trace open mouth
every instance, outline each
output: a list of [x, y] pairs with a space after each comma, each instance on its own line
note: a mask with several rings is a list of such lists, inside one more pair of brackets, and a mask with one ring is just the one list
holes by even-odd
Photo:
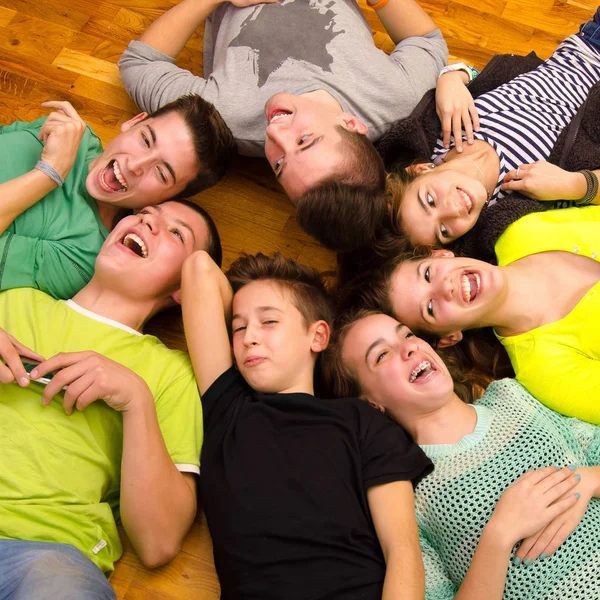
[[472, 210], [473, 202], [469, 194], [462, 189], [457, 187], [457, 191], [462, 202], [468, 214], [470, 214], [471, 210]]
[[100, 178], [101, 184], [104, 190], [110, 192], [124, 192], [128, 190], [128, 186], [126, 181], [121, 172], [117, 161], [112, 159], [100, 174]]
[[283, 117], [292, 114], [292, 112], [279, 108], [275, 108], [270, 114], [268, 119], [268, 123], [270, 124]]
[[140, 257], [143, 258], [147, 258], [148, 252], [146, 245], [140, 237], [134, 233], [129, 233], [122, 239], [122, 244]]
[[422, 361], [411, 373], [409, 379], [409, 383], [413, 384], [416, 380], [421, 383], [425, 381], [431, 377], [436, 371], [436, 369], [432, 367], [431, 363], [428, 361]]
[[471, 272], [465, 272], [461, 277], [461, 285], [463, 300], [468, 303], [472, 302], [476, 299], [480, 292], [481, 286], [481, 280], [479, 274]]

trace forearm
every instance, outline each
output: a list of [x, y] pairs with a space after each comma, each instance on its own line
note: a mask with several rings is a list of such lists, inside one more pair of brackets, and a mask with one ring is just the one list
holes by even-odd
[[425, 586], [424, 582], [425, 578], [423, 564], [420, 552], [416, 545], [417, 552], [407, 551], [407, 548], [401, 549], [397, 552], [391, 552], [386, 558], [386, 572], [382, 596], [382, 600], [423, 600], [425, 592]]
[[488, 600], [502, 600], [512, 545], [501, 542], [501, 537], [488, 526], [483, 530], [480, 540], [468, 571], [456, 595], [454, 596], [455, 600], [479, 600], [484, 597]]
[[55, 182], [49, 177], [42, 172], [36, 169], [32, 169], [31, 171], [4, 183], [0, 184], [0, 198], [2, 198], [0, 205], [0, 234], [4, 233], [8, 227], [19, 215], [42, 199], [45, 195], [49, 193], [57, 187]]
[[185, 477], [177, 469], [167, 451], [158, 422], [152, 397], [148, 394], [146, 398], [137, 398], [138, 403], [130, 402], [131, 408], [123, 413], [123, 451], [121, 471], [121, 518], [126, 531], [135, 549], [145, 566], [152, 567], [160, 566], [173, 558], [180, 548], [183, 539], [194, 519], [196, 509], [195, 494]]
[[195, 374], [202, 395], [216, 379], [232, 365], [232, 359], [227, 324], [231, 317], [231, 309], [233, 293], [226, 277], [206, 252], [201, 251], [188, 258], [184, 264], [182, 276], [182, 308], [186, 339]]
[[142, 33], [139, 40], [175, 59], [187, 42], [209, 15], [216, 9], [220, 2], [216, 0], [183, 0], [178, 4], [170, 9], [155, 21]]
[[[437, 29], [437, 25], [419, 5], [415, 0], [389, 0], [388, 4], [376, 12], [388, 34], [394, 43], [397, 44], [404, 39], [415, 36], [423, 36]], [[376, 4], [376, 0], [366, 0], [370, 6]]]

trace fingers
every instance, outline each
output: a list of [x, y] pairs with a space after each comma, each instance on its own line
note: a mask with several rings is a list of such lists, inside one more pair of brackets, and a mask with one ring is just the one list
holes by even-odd
[[47, 360], [43, 360], [31, 373], [31, 377], [35, 379], [46, 376], [47, 374], [67, 367], [82, 361], [89, 356], [95, 354], [92, 352], [75, 352], [71, 353], [59, 353]]
[[451, 114], [445, 113], [441, 116], [442, 126], [442, 134], [443, 144], [445, 148], [449, 148], [450, 142], [451, 127], [452, 119]]
[[472, 124], [475, 131], [479, 131], [480, 127], [480, 123], [478, 114], [477, 109], [474, 103], [472, 101], [469, 106], [469, 112], [471, 119]]
[[87, 371], [75, 379], [66, 389], [63, 400], [63, 407], [67, 415], [71, 415], [75, 408], [81, 411], [98, 398], [98, 394], [94, 394], [94, 386], [95, 378], [92, 372]]
[[22, 363], [20, 354], [26, 358], [30, 358], [36, 360], [44, 359], [3, 331], [0, 342], [0, 356], [6, 364], [0, 363], [0, 382], [6, 384], [16, 381], [23, 387], [29, 385], [29, 378]]
[[41, 104], [46, 108], [51, 108], [55, 109], [70, 118], [73, 119], [81, 120], [81, 118], [75, 109], [70, 102], [66, 101], [46, 101]]
[[556, 502], [560, 498], [561, 498], [576, 486], [577, 486], [582, 476], [575, 474], [566, 467], [556, 473], [556, 478], [552, 476], [547, 477], [542, 483], [543, 489], [545, 489], [544, 495], [549, 504]]
[[[52, 378], [52, 379], [46, 386], [42, 395], [42, 404], [47, 405], [51, 402], [53, 397], [59, 394], [63, 388], [69, 386], [78, 379], [84, 375], [87, 371], [84, 361], [82, 361], [60, 369]], [[51, 361], [46, 361], [47, 363]]]
[[473, 144], [474, 140], [473, 133], [473, 128], [468, 108], [463, 111], [462, 119], [463, 125], [466, 135], [466, 139], [468, 144]]
[[460, 113], [454, 113], [452, 117], [452, 126], [454, 138], [455, 145], [458, 152], [462, 152], [463, 148], [462, 143], [462, 121]]

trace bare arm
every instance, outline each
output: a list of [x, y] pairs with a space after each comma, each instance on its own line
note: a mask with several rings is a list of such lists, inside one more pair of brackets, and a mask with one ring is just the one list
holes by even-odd
[[[421, 7], [415, 0], [389, 0], [388, 4], [376, 12], [394, 44], [397, 44], [404, 39], [415, 36], [423, 36], [437, 29], [437, 25]], [[372, 5], [376, 4], [376, 0], [368, 0], [368, 4]]]
[[187, 343], [201, 395], [205, 392], [219, 376], [233, 364], [227, 326], [227, 321], [231, 318], [232, 291], [226, 277], [206, 252], [200, 251], [190, 256], [184, 264], [182, 276], [182, 309]]
[[386, 562], [386, 572], [382, 600], [419, 599], [424, 598], [424, 572], [419, 543], [419, 537], [414, 508], [414, 497], [412, 483], [408, 481], [398, 481], [372, 487], [367, 490], [367, 499], [377, 534]]
[[[40, 160], [52, 166], [63, 179], [67, 177], [75, 160], [85, 129], [85, 124], [70, 103], [59, 101], [44, 102], [43, 106], [56, 109], [44, 123], [40, 131], [39, 138], [45, 144], [41, 153]], [[9, 225], [21, 214], [57, 187], [57, 185], [50, 177], [36, 168], [16, 178], [0, 184], [0, 235], [5, 232]]]
[[139, 40], [175, 59], [190, 38], [204, 21], [218, 6], [221, 2], [217, 0], [184, 0], [166, 12], [151, 24], [140, 36]]
[[159, 425], [153, 397], [144, 379], [122, 365], [94, 352], [60, 353], [40, 364], [30, 375], [35, 379], [53, 371], [58, 371], [43, 392], [42, 403], [46, 405], [67, 386], [61, 402], [67, 415], [76, 410], [82, 411], [100, 398], [111, 408], [123, 413], [123, 448], [121, 468], [121, 493], [120, 498], [121, 518], [126, 531], [137, 553], [146, 567], [153, 568], [169, 562], [177, 553], [194, 519], [196, 510], [196, 493], [193, 475], [179, 472], [168, 452]]

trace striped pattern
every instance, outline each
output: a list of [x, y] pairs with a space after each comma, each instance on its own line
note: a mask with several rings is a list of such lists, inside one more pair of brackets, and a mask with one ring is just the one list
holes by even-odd
[[[509, 193], [499, 189], [507, 172], [524, 164], [547, 158], [565, 126], [570, 122], [587, 96], [592, 85], [600, 80], [600, 53], [583, 41], [576, 35], [572, 35], [562, 42], [551, 57], [537, 69], [519, 76], [494, 90], [479, 97], [475, 102], [480, 117], [480, 131], [474, 134], [474, 138], [486, 141], [494, 147], [500, 157], [500, 175], [490, 202], [491, 205]], [[437, 159], [447, 152], [439, 138], [434, 151], [433, 159]]]

